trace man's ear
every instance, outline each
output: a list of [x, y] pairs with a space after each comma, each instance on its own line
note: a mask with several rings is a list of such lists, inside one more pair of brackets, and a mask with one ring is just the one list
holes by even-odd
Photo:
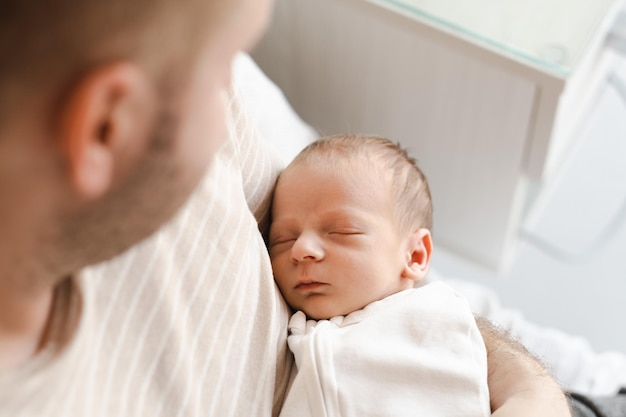
[[145, 73], [131, 63], [114, 63], [95, 68], [73, 85], [63, 102], [60, 117], [59, 141], [65, 158], [68, 163], [70, 184], [77, 193], [87, 199], [95, 199], [106, 193], [110, 188], [116, 175], [125, 169], [146, 145], [148, 133], [153, 121], [155, 104], [153, 91]]
[[428, 271], [431, 259], [432, 251], [432, 239], [430, 231], [427, 229], [421, 228], [412, 233], [407, 240], [406, 255], [405, 264], [401, 276], [415, 281], [419, 281], [425, 277]]

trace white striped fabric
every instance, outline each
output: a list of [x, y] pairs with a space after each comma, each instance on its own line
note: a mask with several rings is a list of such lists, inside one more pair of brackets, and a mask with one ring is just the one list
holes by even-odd
[[239, 103], [238, 94], [234, 93], [231, 102], [232, 113], [228, 140], [216, 158], [209, 173], [189, 202], [173, 221], [156, 235], [114, 260], [83, 271], [75, 281], [73, 299], [79, 294], [83, 301], [78, 328], [60, 356], [45, 352], [22, 368], [0, 375], [0, 416], [220, 416], [252, 417], [276, 415], [283, 398], [293, 362], [286, 346], [286, 326], [289, 313], [273, 282], [270, 262], [255, 219], [266, 218], [272, 188], [280, 167], [278, 161], [265, 151]]

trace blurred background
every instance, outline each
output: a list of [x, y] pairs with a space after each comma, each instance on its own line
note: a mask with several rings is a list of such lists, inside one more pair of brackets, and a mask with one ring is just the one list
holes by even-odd
[[[522, 238], [517, 254], [509, 270], [501, 274], [477, 266], [440, 248], [436, 248], [433, 265], [442, 275], [467, 279], [487, 284], [498, 293], [504, 305], [520, 309], [529, 320], [585, 336], [596, 350], [618, 350], [626, 353], [626, 211], [624, 207], [626, 199], [626, 102], [613, 85], [606, 83], [594, 105], [586, 116], [586, 121], [577, 133], [580, 141], [564, 167], [536, 225], [523, 229], [531, 238]], [[616, 74], [626, 82], [626, 60], [622, 59], [615, 68]]]

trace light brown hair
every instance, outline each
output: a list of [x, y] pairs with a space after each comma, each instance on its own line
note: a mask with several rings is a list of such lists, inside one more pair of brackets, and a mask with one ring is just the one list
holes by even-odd
[[432, 204], [430, 192], [426, 177], [417, 164], [416, 160], [408, 155], [407, 151], [399, 145], [383, 137], [369, 135], [347, 134], [341, 134], [322, 138], [310, 144], [297, 155], [292, 164], [296, 164], [300, 162], [314, 162], [326, 165], [340, 163], [343, 158], [364, 158], [373, 169], [380, 169], [390, 175], [395, 212], [400, 230], [408, 230], [417, 227], [432, 229]]

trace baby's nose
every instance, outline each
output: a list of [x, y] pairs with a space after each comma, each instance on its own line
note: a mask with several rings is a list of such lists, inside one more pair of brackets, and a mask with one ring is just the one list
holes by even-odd
[[319, 237], [312, 233], [302, 233], [295, 242], [292, 247], [291, 252], [292, 259], [294, 262], [317, 261], [323, 259], [324, 254]]

